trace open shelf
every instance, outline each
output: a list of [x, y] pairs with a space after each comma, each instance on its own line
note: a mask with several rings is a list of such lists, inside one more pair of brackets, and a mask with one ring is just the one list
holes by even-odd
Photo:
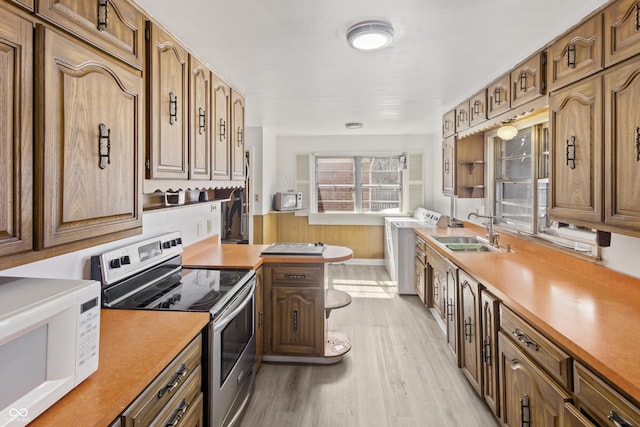
[[325, 290], [325, 306], [326, 318], [328, 318], [331, 310], [341, 308], [346, 306], [350, 304], [352, 300], [351, 296], [347, 293], [342, 291], [331, 289]]
[[349, 339], [347, 335], [343, 333], [336, 331], [327, 331], [327, 338], [325, 342], [325, 351], [324, 353], [325, 357], [334, 357], [341, 356], [347, 353], [351, 348], [351, 344]]

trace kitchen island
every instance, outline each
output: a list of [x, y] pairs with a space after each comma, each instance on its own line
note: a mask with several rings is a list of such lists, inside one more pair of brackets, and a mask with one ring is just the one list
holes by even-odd
[[[501, 235], [500, 242], [510, 244], [511, 251], [472, 253], [449, 251], [436, 240], [443, 236], [484, 236], [486, 229], [465, 222], [465, 228], [429, 229], [415, 229], [417, 236], [421, 237], [438, 253], [455, 264], [460, 271], [476, 280], [490, 293], [499, 299], [502, 306], [514, 313], [555, 344], [574, 361], [574, 370], [580, 365], [585, 365], [637, 405], [640, 400], [640, 361], [635, 350], [640, 335], [640, 280], [605, 268], [599, 265], [505, 233]], [[571, 382], [578, 374], [577, 370], [572, 374], [569, 364], [569, 386], [578, 394], [581, 384]], [[521, 339], [526, 345], [528, 337], [516, 336], [516, 342]], [[501, 313], [503, 323], [508, 311]]]

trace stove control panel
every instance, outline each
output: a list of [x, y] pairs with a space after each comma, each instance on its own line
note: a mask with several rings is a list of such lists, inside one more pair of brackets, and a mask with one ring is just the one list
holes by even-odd
[[182, 253], [183, 249], [181, 236], [179, 232], [172, 232], [130, 244], [104, 253], [91, 258], [91, 278], [100, 281], [104, 285], [112, 284], [159, 263]]

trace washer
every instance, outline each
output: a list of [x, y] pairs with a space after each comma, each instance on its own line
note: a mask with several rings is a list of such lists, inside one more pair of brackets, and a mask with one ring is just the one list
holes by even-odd
[[422, 208], [417, 208], [412, 217], [385, 217], [385, 243], [384, 248], [385, 266], [392, 280], [397, 287], [399, 294], [417, 295], [414, 284], [415, 242], [414, 228], [427, 228], [446, 227], [447, 217], [442, 214]]

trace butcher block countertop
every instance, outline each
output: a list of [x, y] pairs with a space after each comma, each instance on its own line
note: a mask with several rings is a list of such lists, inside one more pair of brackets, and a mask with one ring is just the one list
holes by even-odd
[[353, 257], [353, 251], [347, 247], [329, 245], [322, 256], [295, 256], [291, 255], [281, 256], [270, 256], [260, 257], [261, 252], [270, 245], [230, 244], [220, 244], [215, 236], [185, 247], [182, 255], [184, 267], [240, 268], [256, 269], [265, 262], [272, 263], [325, 263], [345, 261]]
[[98, 426], [103, 427], [109, 425], [202, 330], [209, 321], [209, 313], [180, 312], [145, 310], [127, 310], [101, 309], [99, 364], [98, 370], [59, 401], [34, 420], [29, 426]]
[[640, 280], [611, 270], [604, 267], [522, 239], [504, 234], [500, 235], [500, 244], [510, 243], [513, 252], [453, 253], [439, 246], [430, 236], [485, 235], [484, 228], [465, 223], [465, 228], [415, 229], [416, 233], [425, 239], [429, 245], [476, 279], [509, 307], [579, 360], [607, 379], [634, 400], [640, 403], [640, 358], [637, 351], [640, 340]]

